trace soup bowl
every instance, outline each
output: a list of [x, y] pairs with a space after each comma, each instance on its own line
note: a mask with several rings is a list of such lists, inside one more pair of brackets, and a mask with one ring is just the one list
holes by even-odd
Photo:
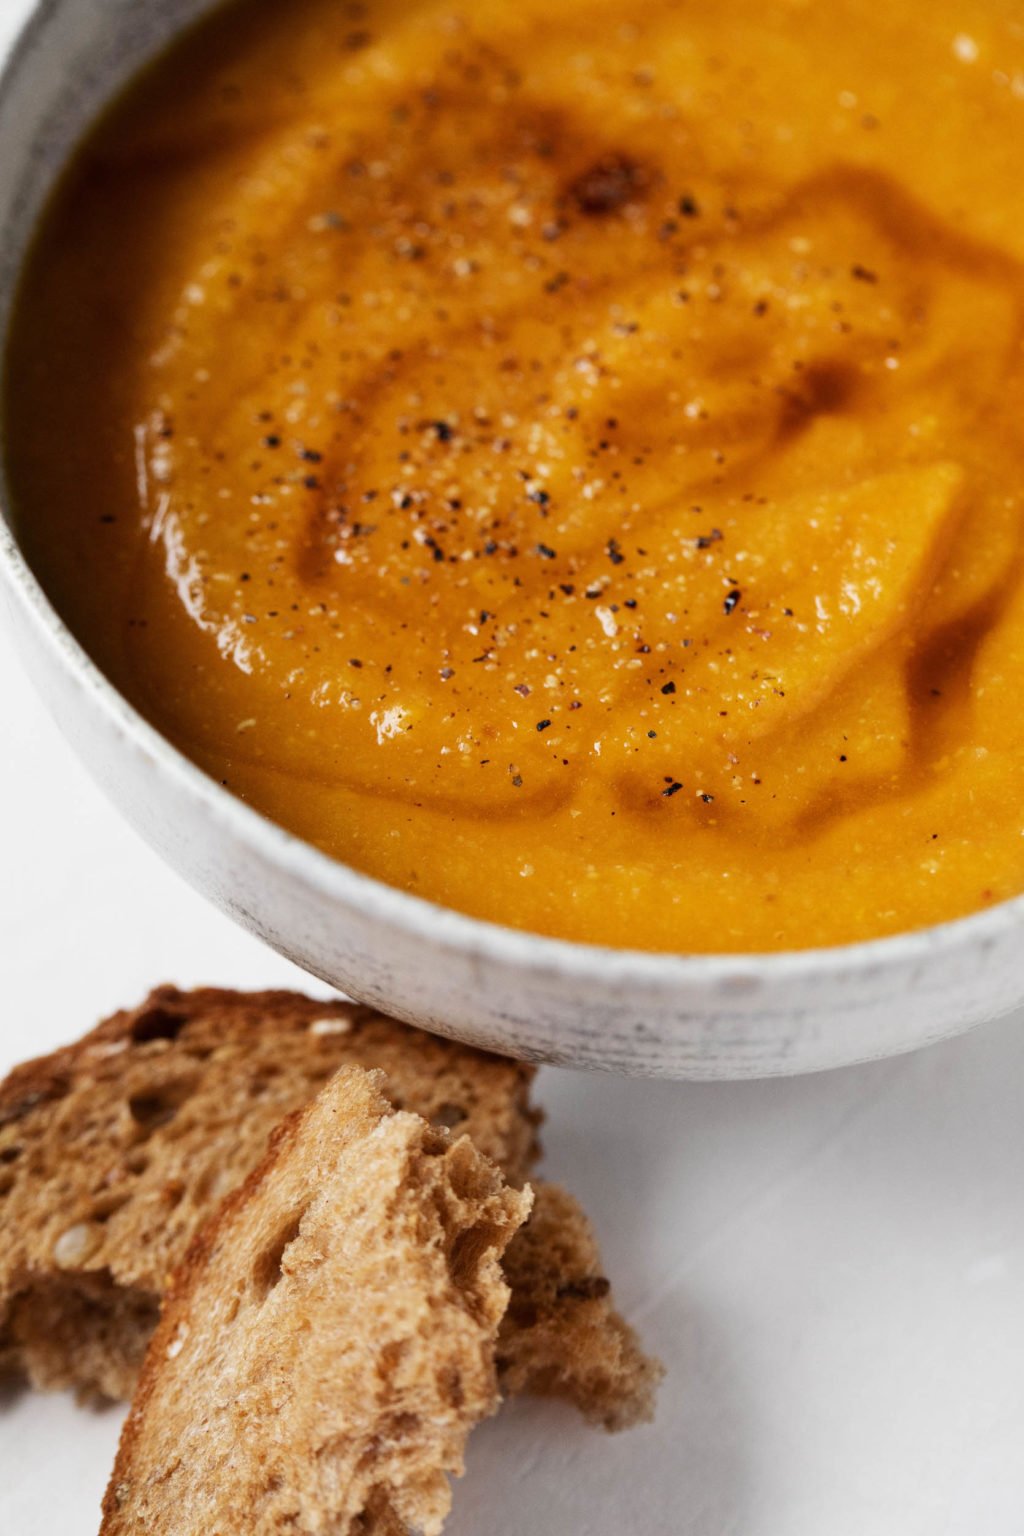
[[[845, 947], [782, 953], [720, 956], [629, 952], [559, 941], [477, 920], [381, 884], [303, 843], [234, 798], [165, 741], [101, 675], [49, 602], [21, 550], [7, 490], [0, 477], [0, 588], [24, 661], [69, 741], [118, 807], [161, 856], [225, 912], [308, 971], [357, 998], [433, 1031], [514, 1055], [568, 1066], [691, 1079], [731, 1079], [813, 1071], [902, 1052], [949, 1036], [1024, 1003], [1024, 897], [934, 928]], [[136, 69], [207, 8], [200, 0], [42, 0], [8, 55], [0, 84], [0, 328], [5, 333], [19, 274], [38, 215], [63, 166], [88, 125]]]

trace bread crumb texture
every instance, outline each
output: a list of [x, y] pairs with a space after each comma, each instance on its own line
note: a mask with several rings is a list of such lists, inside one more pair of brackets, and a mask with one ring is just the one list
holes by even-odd
[[449, 1475], [462, 1472], [465, 1436], [498, 1402], [494, 1340], [509, 1297], [499, 1262], [504, 1248], [529, 1211], [530, 1192], [514, 1191], [465, 1136], [453, 1140], [410, 1112], [394, 1112], [383, 1096], [384, 1076], [350, 1067], [341, 1070], [313, 1102], [278, 1128], [267, 1157], [203, 1230], [174, 1279], [148, 1352], [104, 1504], [103, 1536], [156, 1531], [202, 1536], [289, 1531], [344, 1536], [408, 1529], [437, 1536], [450, 1505]]

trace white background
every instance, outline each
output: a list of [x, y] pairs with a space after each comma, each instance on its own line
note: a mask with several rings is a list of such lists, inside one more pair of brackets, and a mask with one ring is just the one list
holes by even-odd
[[[655, 1426], [612, 1439], [584, 1427], [562, 1406], [516, 1402], [472, 1439], [467, 1478], [456, 1489], [452, 1536], [1024, 1536], [1024, 1032], [1014, 1019], [915, 1057], [800, 1081], [724, 1086], [674, 1086], [544, 1072], [538, 1094], [548, 1111], [547, 1170], [581, 1196], [595, 1219], [622, 1306], [669, 1368]], [[208, 907], [140, 845], [80, 769], [24, 680], [6, 637], [0, 634], [0, 1070], [76, 1036], [108, 1010], [134, 1002], [155, 982], [308, 985], [302, 976]], [[121, 1415], [80, 1409], [66, 1397], [0, 1396], [0, 1534], [9, 1536], [92, 1536]], [[0, 0], [0, 33], [26, 9], [22, 0]]]

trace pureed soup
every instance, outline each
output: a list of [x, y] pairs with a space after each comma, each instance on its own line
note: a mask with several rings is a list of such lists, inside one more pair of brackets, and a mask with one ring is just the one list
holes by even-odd
[[45, 219], [21, 292], [10, 341], [6, 452], [19, 523], [30, 557], [62, 615], [120, 689], [172, 741], [232, 792], [321, 848], [382, 880], [488, 919], [575, 939], [664, 951], [771, 950], [857, 940], [954, 917], [1024, 889], [1024, 592], [1020, 563], [1024, 469], [1024, 18], [1015, 0], [560, 1], [246, 0], [183, 41], [116, 107], [83, 149]]

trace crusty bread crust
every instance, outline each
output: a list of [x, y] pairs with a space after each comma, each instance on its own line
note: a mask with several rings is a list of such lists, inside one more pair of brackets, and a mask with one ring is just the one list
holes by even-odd
[[342, 1069], [313, 1102], [279, 1126], [264, 1160], [200, 1233], [172, 1281], [124, 1431], [104, 1506], [102, 1536], [160, 1532], [165, 1536], [264, 1536], [284, 1531], [351, 1536], [410, 1529], [437, 1536], [450, 1504], [447, 1474], [461, 1472], [464, 1442], [474, 1423], [496, 1409], [495, 1339], [509, 1297], [498, 1260], [529, 1209], [530, 1194], [512, 1190], [464, 1136], [455, 1141], [408, 1112], [394, 1112], [382, 1095], [383, 1077], [350, 1067]]

